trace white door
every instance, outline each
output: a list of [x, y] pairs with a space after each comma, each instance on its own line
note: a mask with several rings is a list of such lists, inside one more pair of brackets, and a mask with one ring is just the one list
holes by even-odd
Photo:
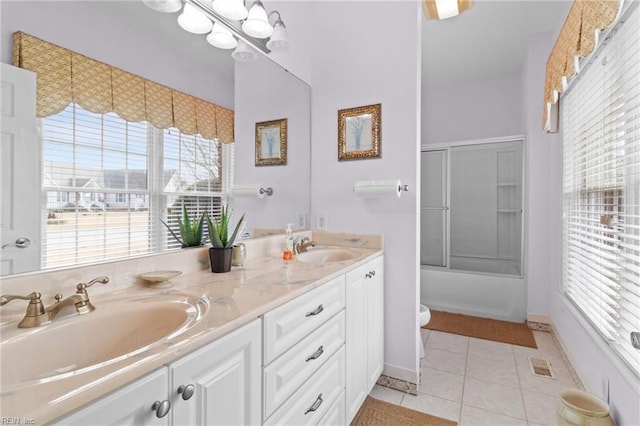
[[261, 320], [257, 319], [237, 330], [190, 354], [170, 365], [171, 382], [170, 395], [172, 406], [172, 422], [173, 426], [184, 425], [192, 426], [205, 425], [241, 425], [248, 426], [261, 424], [261, 397], [262, 393], [261, 366]]
[[381, 256], [366, 264], [370, 269], [368, 277], [365, 281], [367, 293], [366, 301], [367, 309], [367, 387], [368, 393], [372, 390], [378, 379], [382, 373], [384, 366], [384, 280], [383, 257]]
[[0, 151], [0, 247], [1, 276], [40, 269], [41, 232], [40, 185], [41, 156], [40, 141], [36, 118], [36, 74], [32, 72], [2, 63], [0, 77], [1, 83], [0, 128], [1, 132]]
[[368, 263], [346, 274], [346, 366], [346, 412], [348, 423], [352, 421], [368, 394], [367, 383], [367, 362], [368, 358], [367, 351], [367, 303], [366, 299], [367, 293], [366, 286], [368, 282], [366, 276], [370, 269]]

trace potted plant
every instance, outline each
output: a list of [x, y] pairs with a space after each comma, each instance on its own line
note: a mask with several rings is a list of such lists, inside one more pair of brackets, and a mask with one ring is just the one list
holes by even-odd
[[197, 246], [203, 245], [202, 244], [205, 214], [199, 216], [199, 218], [194, 216], [193, 221], [190, 217], [185, 206], [183, 206], [183, 210], [182, 219], [178, 218], [179, 232], [180, 236], [177, 235], [166, 222], [160, 219], [178, 242], [181, 243], [182, 248]]
[[219, 219], [211, 218], [207, 213], [206, 217], [210, 242], [212, 247], [209, 250], [209, 254], [212, 272], [216, 273], [229, 272], [231, 268], [231, 264], [233, 244], [245, 216], [244, 213], [236, 225], [230, 237], [228, 236], [230, 216], [228, 212], [228, 208], [225, 204], [222, 208]]

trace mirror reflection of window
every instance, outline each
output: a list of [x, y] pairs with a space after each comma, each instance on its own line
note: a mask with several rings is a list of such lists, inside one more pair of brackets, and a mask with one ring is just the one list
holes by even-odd
[[127, 122], [113, 113], [99, 114], [89, 112], [71, 103], [65, 110], [42, 120], [43, 138], [43, 189], [47, 202], [42, 212], [46, 219], [43, 238], [42, 267], [49, 268], [156, 252], [178, 246], [158, 219], [164, 218], [177, 233], [178, 219], [184, 204], [192, 217], [207, 212], [214, 215], [220, 212], [222, 192], [222, 144], [216, 139], [205, 139], [197, 135], [185, 135], [176, 129], [159, 130], [144, 122]]

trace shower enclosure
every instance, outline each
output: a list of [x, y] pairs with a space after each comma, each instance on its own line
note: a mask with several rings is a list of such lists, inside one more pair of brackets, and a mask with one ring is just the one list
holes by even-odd
[[514, 138], [478, 143], [463, 143], [425, 148], [421, 154], [421, 290], [421, 301], [431, 308], [511, 320], [523, 320], [525, 313], [525, 289], [523, 273], [523, 183], [524, 179], [523, 140]]

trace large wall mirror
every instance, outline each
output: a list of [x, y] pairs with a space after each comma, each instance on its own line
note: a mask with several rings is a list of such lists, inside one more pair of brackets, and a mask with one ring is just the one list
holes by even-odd
[[[14, 31], [22, 31], [116, 67], [235, 111], [235, 140], [233, 152], [233, 184], [273, 187], [273, 195], [260, 198], [221, 197], [220, 202], [228, 202], [236, 218], [246, 212], [247, 230], [284, 229], [287, 223], [294, 223], [296, 229], [306, 228], [310, 207], [310, 86], [261, 53], [254, 62], [234, 64], [229, 52], [208, 45], [204, 37], [184, 32], [176, 22], [177, 14], [162, 14], [149, 9], [140, 1], [94, 1], [78, 2], [56, 1], [29, 2], [8, 0], [0, 3], [2, 63], [11, 63], [11, 36]], [[162, 231], [161, 216], [148, 209], [153, 199], [115, 207], [132, 196], [127, 191], [110, 195], [98, 187], [108, 173], [101, 169], [101, 177], [87, 178], [86, 185], [95, 185], [95, 200], [89, 193], [85, 211], [76, 210], [69, 219], [46, 207], [51, 195], [43, 191], [41, 178], [38, 222], [26, 229], [24, 235], [33, 241], [31, 247], [20, 248], [15, 245], [16, 236], [0, 230], [1, 244], [6, 246], [0, 254], [3, 276], [59, 267], [52, 259], [74, 246], [77, 264], [100, 262], [84, 254], [116, 248], [129, 247], [121, 253], [121, 257], [141, 255], [128, 243], [137, 237], [162, 250], [177, 247], [166, 242], [172, 239], [165, 231], [159, 238], [151, 236], [149, 223]], [[256, 123], [283, 119], [287, 121], [287, 164], [256, 166]], [[129, 235], [105, 244], [112, 232], [94, 229], [92, 224], [119, 223], [127, 227]], [[20, 201], [20, 193], [13, 196], [3, 188], [0, 197], [3, 208], [10, 207], [16, 216], [25, 207]], [[142, 155], [135, 161], [131, 151], [122, 164], [131, 170], [144, 169], [151, 159]], [[145, 126], [130, 125], [127, 144], [144, 143], [149, 147], [156, 143], [134, 133]], [[32, 252], [33, 259], [21, 266], [12, 259]], [[11, 167], [36, 171], [33, 159], [27, 164], [13, 163]], [[146, 177], [124, 172], [123, 176], [129, 183]], [[62, 149], [56, 154], [63, 163], [71, 153]], [[165, 130], [164, 139], [175, 137], [175, 132]], [[215, 155], [227, 156], [221, 144]], [[70, 111], [70, 117], [80, 118], [81, 114]], [[76, 160], [74, 168], [87, 167]], [[113, 144], [125, 144], [115, 136]]]

